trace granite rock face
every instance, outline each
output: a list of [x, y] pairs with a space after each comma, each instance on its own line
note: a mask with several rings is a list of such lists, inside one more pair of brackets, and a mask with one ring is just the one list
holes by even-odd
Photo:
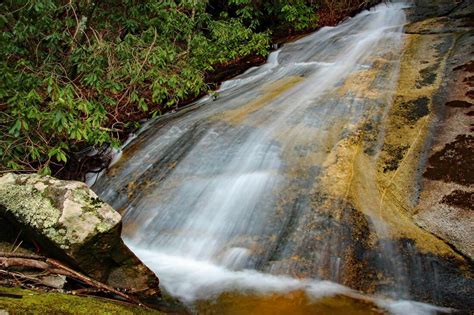
[[[431, 126], [428, 130], [429, 145], [423, 154], [425, 162], [420, 182], [420, 193], [413, 218], [417, 225], [450, 245], [452, 249], [461, 255], [472, 264], [474, 256], [474, 216], [472, 215], [474, 195], [474, 147], [472, 102], [472, 48], [474, 44], [474, 26], [472, 19], [474, 8], [472, 1], [418, 1], [413, 11], [414, 16], [418, 17], [433, 11], [437, 16], [417, 20], [406, 27], [407, 35], [415, 43], [430, 42], [437, 51], [435, 58], [431, 58], [435, 63], [436, 67], [427, 66], [419, 72], [422, 76], [435, 78], [439, 83], [433, 90], [430, 109], [431, 115]], [[431, 86], [421, 87], [420, 91], [429, 90]], [[419, 45], [425, 52], [429, 50]], [[431, 60], [425, 56], [423, 60]], [[438, 10], [444, 10], [441, 14]]]
[[120, 214], [107, 204], [100, 200], [94, 192], [81, 182], [59, 180], [48, 176], [6, 174], [0, 178], [0, 215], [17, 229], [23, 231], [46, 252], [52, 256], [68, 263], [94, 279], [104, 282], [112, 286], [142, 292], [146, 297], [159, 296], [158, 278], [126, 247], [121, 238], [122, 223]]

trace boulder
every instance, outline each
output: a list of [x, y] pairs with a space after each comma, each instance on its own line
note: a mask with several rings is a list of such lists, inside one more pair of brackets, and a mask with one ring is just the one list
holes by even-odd
[[0, 217], [7, 220], [17, 229], [23, 230], [43, 251], [56, 258], [66, 262], [85, 274], [97, 280], [118, 288], [124, 288], [151, 299], [160, 295], [158, 278], [126, 247], [121, 238], [122, 223], [120, 214], [107, 204], [100, 200], [94, 192], [85, 184], [81, 182], [59, 180], [49, 176], [31, 175], [19, 175], [10, 173], [0, 177]]

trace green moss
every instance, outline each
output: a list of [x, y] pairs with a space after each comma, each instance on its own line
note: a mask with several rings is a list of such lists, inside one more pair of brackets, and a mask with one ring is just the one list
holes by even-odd
[[[128, 305], [117, 302], [113, 302], [103, 299], [92, 297], [82, 297], [59, 293], [48, 293], [15, 288], [0, 287], [0, 311], [5, 310], [13, 314], [22, 314], [26, 313], [43, 314], [135, 314], [163, 314], [155, 310], [150, 310], [135, 306]], [[4, 297], [2, 293], [18, 295], [20, 298]]]

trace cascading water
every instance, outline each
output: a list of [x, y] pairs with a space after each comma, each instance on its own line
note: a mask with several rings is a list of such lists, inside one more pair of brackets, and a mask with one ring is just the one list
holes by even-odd
[[[138, 255], [158, 274], [165, 289], [173, 295], [190, 302], [199, 299], [207, 299], [224, 291], [249, 290], [264, 292], [286, 292], [303, 289], [311, 296], [337, 294], [358, 295], [348, 288], [322, 279], [343, 283], [344, 250], [347, 246], [342, 227], [348, 209], [358, 203], [349, 197], [355, 194], [365, 200], [359, 210], [366, 216], [373, 232], [381, 239], [387, 239], [391, 232], [382, 215], [384, 199], [366, 192], [379, 190], [373, 175], [383, 136], [382, 122], [390, 106], [396, 87], [405, 20], [404, 3], [378, 5], [374, 10], [364, 12], [336, 27], [326, 27], [271, 54], [267, 64], [250, 70], [237, 78], [223, 83], [216, 99], [207, 97], [199, 101], [184, 114], [178, 114], [169, 125], [160, 120], [152, 123], [125, 151], [122, 159], [93, 186], [104, 199], [125, 213], [125, 239]], [[385, 243], [377, 261], [399, 279], [399, 284], [379, 291], [393, 298], [404, 298], [403, 270], [396, 265], [397, 253], [389, 243]], [[358, 186], [355, 166], [365, 168], [364, 186]], [[390, 306], [394, 310], [413, 310], [400, 302]], [[344, 149], [358, 141], [364, 144], [349, 150]], [[432, 310], [424, 305], [421, 310]]]

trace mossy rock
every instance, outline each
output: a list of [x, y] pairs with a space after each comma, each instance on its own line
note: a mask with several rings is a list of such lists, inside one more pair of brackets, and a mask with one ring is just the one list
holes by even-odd
[[116, 287], [142, 292], [146, 298], [159, 296], [158, 278], [126, 247], [121, 238], [122, 223], [120, 214], [107, 204], [99, 199], [95, 193], [84, 183], [73, 181], [62, 181], [49, 176], [6, 174], [0, 178], [0, 215], [18, 229], [25, 231], [28, 236], [40, 245], [41, 249], [50, 255], [67, 263], [89, 276], [95, 279]]
[[0, 287], [0, 314], [81, 314], [95, 314], [99, 315], [106, 314], [163, 314], [163, 313], [153, 310], [118, 302], [113, 302], [105, 299], [92, 297], [82, 297], [59, 293], [45, 292], [28, 290], [17, 288]]

